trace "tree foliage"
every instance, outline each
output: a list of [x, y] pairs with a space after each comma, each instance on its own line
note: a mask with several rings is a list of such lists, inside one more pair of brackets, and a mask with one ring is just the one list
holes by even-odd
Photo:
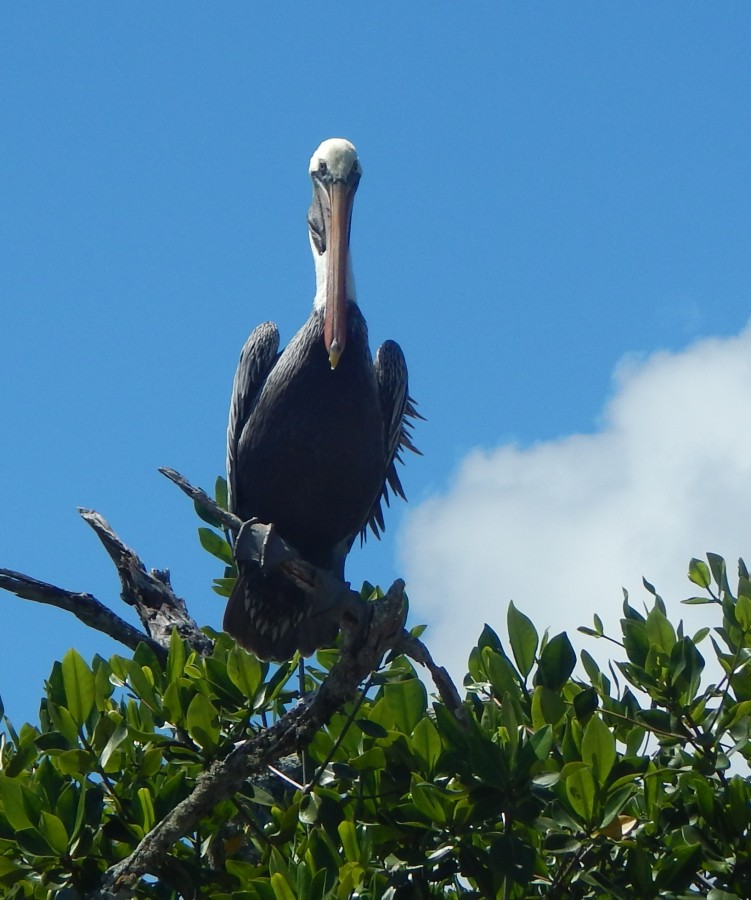
[[[356, 698], [339, 708], [314, 735], [299, 738], [300, 758], [286, 756], [247, 780], [166, 848], [155, 868], [132, 888], [132, 897], [258, 900], [373, 898], [676, 898], [706, 896], [716, 900], [747, 897], [751, 892], [751, 784], [746, 773], [751, 754], [751, 580], [742, 562], [732, 591], [723, 559], [710, 553], [706, 562], [691, 560], [689, 577], [704, 593], [684, 602], [707, 604], [715, 619], [695, 635], [671, 624], [663, 601], [648, 582], [649, 601], [642, 612], [624, 598], [620, 637], [607, 636], [597, 615], [585, 634], [611, 644], [616, 658], [605, 673], [586, 650], [578, 660], [566, 633], [549, 637], [512, 603], [507, 610], [507, 644], [487, 625], [470, 654], [464, 700], [458, 708], [429, 693], [409, 658], [395, 650], [369, 678]], [[0, 893], [5, 897], [68, 900], [100, 896], [106, 870], [128, 858], [180, 802], [248, 736], [264, 734], [301, 702], [294, 663], [272, 668], [237, 647], [226, 635], [207, 632], [213, 648], [204, 654], [173, 631], [166, 659], [144, 642], [131, 655], [86, 661], [73, 649], [52, 666], [37, 724], [16, 729], [6, 720], [0, 748]], [[304, 669], [305, 697], [315, 696], [339, 656], [338, 648], [320, 652]], [[226, 549], [202, 532], [202, 546], [226, 560]], [[706, 684], [705, 655], [714, 659], [718, 678]]]

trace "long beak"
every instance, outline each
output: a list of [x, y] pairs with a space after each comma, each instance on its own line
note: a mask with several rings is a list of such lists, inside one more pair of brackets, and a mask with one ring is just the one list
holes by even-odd
[[327, 253], [327, 270], [325, 311], [324, 316], [324, 340], [332, 371], [336, 368], [345, 346], [347, 330], [347, 280], [350, 224], [354, 192], [343, 182], [335, 181], [330, 184], [329, 191], [331, 217]]

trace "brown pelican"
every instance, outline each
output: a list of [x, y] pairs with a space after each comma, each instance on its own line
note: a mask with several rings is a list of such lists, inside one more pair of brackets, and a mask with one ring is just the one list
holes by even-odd
[[[343, 579], [345, 558], [356, 537], [370, 527], [377, 537], [384, 526], [381, 501], [389, 502], [388, 490], [405, 498], [395, 466], [402, 448], [414, 449], [408, 433], [410, 417], [418, 416], [408, 392], [407, 366], [400, 346], [387, 340], [371, 358], [366, 323], [356, 301], [349, 245], [353, 201], [362, 172], [354, 145], [340, 138], [322, 142], [309, 161], [314, 194], [308, 216], [309, 236], [315, 264], [316, 292], [310, 317], [280, 354], [277, 325], [267, 322], [256, 327], [243, 348], [234, 381], [228, 428], [227, 466], [230, 510], [244, 521], [254, 518], [271, 525], [306, 561]], [[305, 594], [278, 572], [263, 572], [257, 563], [238, 561], [239, 576], [225, 612], [224, 627], [241, 645], [265, 659], [288, 660], [297, 649], [306, 656], [335, 638], [339, 616], [313, 611]]]

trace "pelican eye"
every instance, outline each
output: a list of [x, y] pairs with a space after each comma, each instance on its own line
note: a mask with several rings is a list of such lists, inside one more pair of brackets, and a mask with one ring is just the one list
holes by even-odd
[[318, 171], [321, 176], [325, 176], [328, 171], [327, 162], [323, 159], [319, 159], [319, 167]]

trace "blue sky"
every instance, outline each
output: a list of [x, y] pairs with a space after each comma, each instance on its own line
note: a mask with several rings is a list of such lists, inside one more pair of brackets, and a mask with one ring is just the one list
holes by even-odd
[[[742, 415], [712, 421], [717, 397], [746, 400], [743, 337], [751, 295], [749, 133], [751, 8], [744, 4], [351, 4], [258, 6], [191, 2], [92, 6], [6, 4], [0, 12], [0, 289], [3, 343], [0, 366], [2, 516], [0, 520], [0, 565], [98, 596], [121, 612], [113, 569], [75, 507], [97, 508], [149, 566], [167, 567], [198, 621], [218, 626], [223, 604], [209, 589], [218, 567], [198, 549], [191, 505], [155, 469], [168, 464], [207, 488], [223, 469], [226, 411], [235, 362], [248, 331], [273, 318], [286, 341], [306, 318], [314, 291], [306, 229], [308, 157], [323, 138], [342, 135], [357, 144], [364, 172], [353, 219], [353, 252], [360, 302], [370, 326], [372, 348], [389, 336], [402, 344], [423, 414], [415, 439], [426, 456], [409, 459], [402, 476], [411, 502], [391, 509], [384, 542], [353, 553], [348, 575], [385, 583], [406, 573], [415, 621], [435, 622], [436, 641], [463, 595], [441, 590], [445, 579], [467, 569], [493, 579], [493, 597], [464, 613], [469, 635], [503, 616], [510, 596], [542, 626], [570, 604], [543, 598], [533, 580], [562, 532], [582, 539], [548, 576], [565, 584], [588, 568], [592, 536], [609, 526], [581, 509], [594, 453], [605, 474], [595, 502], [609, 507], [608, 442], [620, 433], [642, 454], [638, 472], [672, 471], [674, 448], [691, 445], [691, 457], [745, 477], [745, 469], [711, 453], [743, 446]], [[12, 719], [31, 718], [50, 664], [74, 644], [86, 657], [119, 649], [66, 614], [3, 595], [0, 692]], [[708, 549], [732, 554], [745, 538], [746, 481], [734, 481], [722, 498], [740, 503], [731, 531], [688, 533], [657, 527], [646, 543], [624, 538], [624, 545], [658, 549], [667, 530], [679, 565]], [[704, 412], [665, 429], [667, 414], [652, 417], [651, 397], [672, 398], [695, 389]], [[504, 486], [491, 513], [465, 502], [469, 467], [482, 495], [515, 470], [513, 504]], [[619, 482], [617, 494], [651, 502], [666, 478]], [[611, 547], [606, 554], [615, 600], [631, 571]], [[707, 500], [693, 515], [703, 522], [718, 488], [702, 478]], [[509, 546], [516, 548], [497, 573], [483, 567]], [[692, 436], [715, 428], [717, 439], [694, 446]], [[613, 529], [630, 514], [613, 499]], [[589, 618], [599, 592], [568, 630]], [[551, 505], [563, 473], [570, 488]], [[680, 480], [673, 495], [701, 488]], [[493, 471], [477, 474], [478, 451]], [[717, 375], [719, 395], [701, 392]]]

